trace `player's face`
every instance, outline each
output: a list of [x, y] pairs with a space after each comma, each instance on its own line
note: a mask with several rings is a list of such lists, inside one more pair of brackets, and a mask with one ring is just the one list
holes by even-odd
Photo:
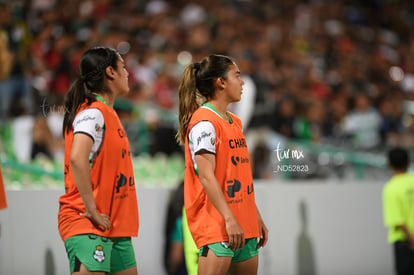
[[240, 71], [237, 65], [233, 63], [233, 64], [229, 66], [229, 70], [227, 74], [227, 79], [225, 79], [227, 96], [229, 100], [229, 102], [236, 102], [241, 100], [242, 91], [244, 83], [244, 82], [241, 77], [240, 72]]
[[118, 93], [118, 95], [125, 95], [129, 93], [128, 77], [129, 75], [128, 71], [126, 69], [124, 61], [122, 57], [120, 56], [118, 56], [117, 65], [117, 77], [116, 82]]

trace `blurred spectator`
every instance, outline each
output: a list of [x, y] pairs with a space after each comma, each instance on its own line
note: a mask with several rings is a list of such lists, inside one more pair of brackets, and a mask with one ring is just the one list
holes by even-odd
[[[38, 156], [42, 154], [46, 156], [49, 160], [53, 161], [55, 157], [55, 152], [58, 148], [57, 142], [54, 137], [48, 125], [46, 118], [41, 116], [36, 116], [33, 121], [32, 142], [31, 160], [35, 160]], [[61, 140], [60, 148], [63, 152], [64, 144]]]
[[13, 150], [14, 155], [16, 159], [20, 162], [26, 163], [31, 161], [33, 146], [33, 137], [34, 117], [28, 113], [24, 106], [19, 102], [13, 102], [10, 108], [10, 125], [12, 132], [11, 139]]
[[396, 93], [392, 96], [386, 97], [380, 100], [378, 110], [381, 116], [380, 134], [381, 138], [381, 144], [388, 146], [394, 146], [399, 143], [400, 137], [403, 132], [403, 117], [402, 102], [400, 97]]
[[[340, 87], [336, 94], [332, 96], [328, 102], [327, 101], [328, 105], [326, 109], [327, 114], [325, 118], [325, 122], [327, 123], [327, 134], [326, 138], [328, 138], [334, 143], [341, 146], [347, 145], [341, 142], [349, 142], [345, 140], [346, 134], [342, 126], [344, 122], [345, 117], [347, 114], [349, 109], [348, 102], [349, 96], [346, 91], [346, 87]], [[345, 92], [341, 92], [341, 89], [345, 89]]]
[[354, 148], [367, 150], [371, 149], [375, 149], [380, 143], [380, 127], [381, 119], [379, 114], [376, 109], [373, 108], [371, 101], [369, 97], [363, 93], [358, 93], [355, 97], [355, 105], [351, 112], [346, 115], [343, 122], [343, 128], [346, 134], [350, 135]]
[[26, 26], [20, 22], [25, 19], [20, 16], [20, 9], [17, 5], [13, 11], [8, 4], [0, 3], [0, 24], [2, 27], [0, 34], [0, 54], [1, 62], [0, 91], [0, 119], [4, 120], [8, 116], [12, 102], [21, 101], [27, 111], [31, 114], [33, 107], [33, 99], [31, 93], [30, 81], [27, 75], [27, 67], [29, 63], [27, 57], [27, 53], [25, 46], [25, 39], [29, 35]]
[[171, 76], [166, 73], [167, 72], [162, 71], [156, 78], [154, 82], [153, 88], [154, 92], [155, 102], [159, 107], [166, 109], [172, 109], [175, 105], [175, 98], [176, 94], [175, 90], [177, 86], [177, 84]]
[[263, 143], [259, 143], [254, 147], [253, 152], [249, 154], [252, 155], [252, 165], [253, 179], [267, 179], [271, 178], [269, 170], [270, 152], [269, 148]]
[[[36, 159], [40, 155], [44, 155], [51, 161], [55, 160], [55, 157], [62, 153], [64, 148], [63, 138], [61, 134], [53, 134], [48, 124], [48, 117], [40, 115], [30, 115], [25, 108], [20, 102], [15, 102], [10, 107], [11, 111], [10, 115], [11, 121], [10, 127], [12, 132], [11, 141], [15, 158], [21, 162], [26, 163]], [[55, 126], [57, 121], [52, 124]], [[62, 122], [60, 121], [58, 125]]]
[[297, 119], [294, 124], [294, 128], [295, 134], [299, 139], [312, 141], [317, 142], [321, 141], [321, 137], [325, 135], [325, 123], [326, 125], [325, 110], [321, 101], [315, 101], [308, 103], [303, 109], [304, 114]]
[[134, 106], [125, 98], [117, 98], [114, 104], [114, 108], [118, 115], [130, 142], [130, 147], [132, 156], [136, 156], [144, 153], [148, 153], [148, 136], [147, 129], [145, 125], [143, 125], [142, 121], [134, 112]]
[[294, 99], [290, 97], [285, 97], [275, 106], [274, 113], [270, 122], [273, 130], [288, 138], [295, 138], [294, 124], [296, 117], [296, 108]]
[[49, 141], [52, 145], [51, 148], [51, 152], [53, 152], [53, 160], [63, 160], [64, 152], [64, 140], [62, 131], [63, 125], [64, 114], [66, 110], [64, 106], [63, 97], [57, 95], [53, 95], [49, 97], [51, 102], [47, 102], [46, 97], [40, 106], [42, 111], [37, 116], [41, 118], [45, 118], [44, 122], [48, 125], [44, 125], [44, 131], [50, 132]]
[[3, 80], [9, 77], [12, 65], [12, 55], [9, 50], [8, 47], [8, 39], [7, 34], [3, 31], [1, 32], [0, 33], [0, 59], [1, 63], [0, 72], [0, 80]]

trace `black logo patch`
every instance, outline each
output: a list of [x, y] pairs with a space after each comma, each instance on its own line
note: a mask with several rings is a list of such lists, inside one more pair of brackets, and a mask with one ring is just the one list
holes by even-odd
[[237, 166], [240, 161], [240, 158], [237, 156], [231, 156], [231, 161], [234, 166]]
[[230, 180], [226, 182], [227, 184], [227, 193], [230, 198], [234, 198], [235, 197], [235, 193], [240, 191], [241, 187], [241, 182], [236, 179], [232, 180]]

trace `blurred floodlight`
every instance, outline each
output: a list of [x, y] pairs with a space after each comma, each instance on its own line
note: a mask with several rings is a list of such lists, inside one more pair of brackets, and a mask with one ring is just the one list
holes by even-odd
[[129, 52], [130, 48], [130, 43], [125, 41], [120, 42], [117, 46], [117, 49], [118, 51], [121, 55], [126, 54]]
[[192, 56], [190, 52], [186, 51], [182, 51], [177, 55], [177, 59], [178, 63], [184, 66], [185, 66], [191, 63], [192, 59]]
[[389, 70], [389, 74], [392, 80], [398, 82], [402, 81], [404, 78], [404, 73], [402, 69], [400, 67], [396, 66], [392, 66]]

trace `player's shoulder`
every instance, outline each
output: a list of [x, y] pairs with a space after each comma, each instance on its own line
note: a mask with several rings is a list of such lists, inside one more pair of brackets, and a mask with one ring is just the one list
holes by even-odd
[[88, 122], [93, 123], [91, 122], [103, 123], [104, 121], [103, 113], [98, 109], [96, 108], [89, 108], [82, 110], [76, 115], [74, 119], [73, 124], [76, 128], [77, 125], [88, 123]]
[[103, 114], [101, 110], [97, 108], [87, 108], [82, 110], [75, 116], [75, 120], [84, 119], [90, 119], [92, 120], [98, 118], [103, 117]]

